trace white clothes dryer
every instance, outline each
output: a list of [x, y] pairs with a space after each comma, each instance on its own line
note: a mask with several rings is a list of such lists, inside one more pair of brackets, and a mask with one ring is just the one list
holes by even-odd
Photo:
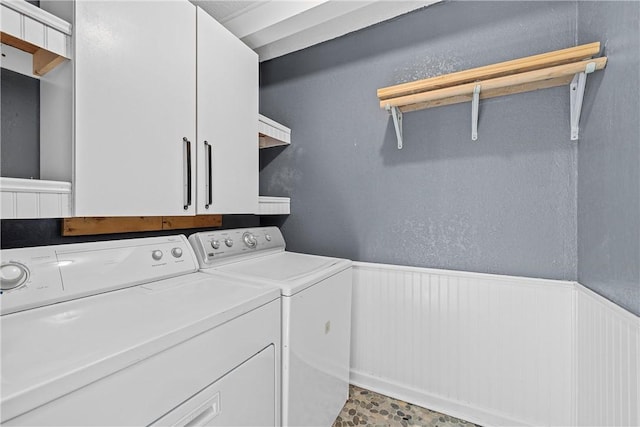
[[107, 425], [193, 425], [280, 426], [280, 291], [275, 287], [253, 288], [230, 278], [214, 277], [197, 271], [198, 263], [185, 236], [163, 237], [2, 250], [0, 271], [1, 355], [2, 360], [0, 403], [2, 425], [53, 425], [76, 426]]
[[279, 286], [282, 296], [282, 417], [284, 426], [331, 426], [348, 398], [351, 318], [352, 262], [348, 260], [285, 251], [285, 241], [278, 227], [263, 227], [259, 228], [224, 230], [198, 233], [190, 236], [189, 240], [194, 248], [202, 271], [235, 279], [259, 286]]

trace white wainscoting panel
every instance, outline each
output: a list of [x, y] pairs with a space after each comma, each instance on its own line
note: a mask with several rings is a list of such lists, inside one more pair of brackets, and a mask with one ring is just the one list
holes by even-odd
[[571, 425], [573, 421], [573, 342], [572, 338], [573, 318], [572, 304], [573, 284], [568, 282], [363, 263], [355, 263], [354, 268], [352, 344], [352, 383], [359, 385], [483, 425]]
[[482, 425], [618, 426], [640, 426], [640, 319], [575, 282], [569, 282], [356, 262], [354, 266], [351, 383]]
[[640, 404], [640, 318], [614, 304], [580, 285], [576, 286], [576, 334], [577, 424], [581, 426], [640, 426], [639, 408]]
[[259, 137], [259, 148], [266, 148], [283, 145], [289, 145], [291, 142], [291, 129], [279, 123], [260, 114], [259, 115], [258, 127]]
[[255, 213], [258, 215], [286, 215], [290, 214], [290, 197], [285, 197], [258, 196], [258, 211]]
[[71, 216], [71, 184], [66, 182], [9, 178], [1, 177], [0, 182], [0, 192], [1, 196], [0, 203], [0, 215], [1, 219], [30, 218], [58, 218]]

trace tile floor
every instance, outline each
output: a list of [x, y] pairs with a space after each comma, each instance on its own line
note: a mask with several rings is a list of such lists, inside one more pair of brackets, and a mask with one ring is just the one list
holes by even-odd
[[374, 392], [350, 385], [349, 398], [332, 427], [343, 427], [361, 425], [381, 427], [392, 426], [400, 426], [407, 427], [414, 426], [437, 427], [476, 427], [474, 424], [442, 414], [379, 394]]

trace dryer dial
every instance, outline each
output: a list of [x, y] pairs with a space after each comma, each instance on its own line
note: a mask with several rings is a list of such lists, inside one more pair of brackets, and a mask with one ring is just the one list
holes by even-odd
[[242, 237], [244, 242], [247, 247], [251, 248], [255, 248], [257, 245], [257, 240], [255, 236], [250, 232], [245, 232]]
[[18, 287], [25, 283], [29, 275], [29, 271], [27, 267], [17, 262], [10, 262], [2, 265], [0, 268], [0, 289], [4, 291], [13, 289]]

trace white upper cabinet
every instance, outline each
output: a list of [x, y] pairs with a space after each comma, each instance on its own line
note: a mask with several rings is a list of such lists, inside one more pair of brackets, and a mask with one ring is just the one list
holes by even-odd
[[136, 216], [195, 215], [196, 150], [196, 7], [187, 1], [147, 1], [143, 2], [115, 1], [78, 1], [75, 5], [75, 138], [74, 180], [75, 216]]
[[76, 216], [143, 216], [251, 213], [257, 210], [258, 174], [258, 56], [206, 13], [187, 1], [93, 2], [80, 1], [75, 5], [75, 156], [74, 191]]
[[198, 7], [197, 18], [197, 173], [198, 177], [197, 214], [216, 213], [253, 213], [257, 211], [258, 188], [258, 55], [249, 48], [203, 10]]

